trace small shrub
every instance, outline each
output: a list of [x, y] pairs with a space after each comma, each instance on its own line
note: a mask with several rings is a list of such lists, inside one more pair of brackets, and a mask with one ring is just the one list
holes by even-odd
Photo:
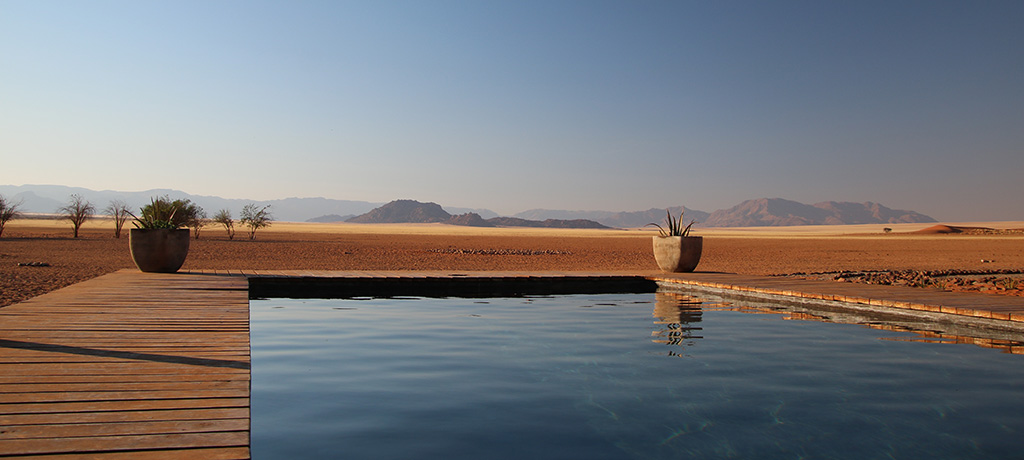
[[240, 223], [249, 228], [248, 236], [250, 240], [254, 240], [257, 230], [269, 226], [273, 218], [268, 210], [270, 207], [269, 205], [259, 209], [254, 202], [245, 206], [242, 211], [241, 216]]
[[230, 211], [226, 209], [222, 209], [215, 214], [213, 218], [213, 222], [218, 223], [224, 226], [228, 236], [229, 240], [232, 240], [235, 235], [234, 222]]

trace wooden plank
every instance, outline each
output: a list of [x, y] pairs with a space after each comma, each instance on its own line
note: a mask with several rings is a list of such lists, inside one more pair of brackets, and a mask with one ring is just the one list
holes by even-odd
[[249, 447], [249, 431], [232, 431], [230, 432], [194, 433], [140, 435], [52, 438], [42, 439], [9, 439], [0, 444], [0, 455], [25, 454], [101, 452], [118, 451], [134, 451], [156, 449], [185, 449], [197, 446], [240, 447]]
[[64, 438], [73, 437], [117, 436], [167, 434], [245, 431], [249, 428], [249, 420], [239, 419], [209, 419], [196, 422], [192, 421], [140, 421], [120, 423], [90, 423], [68, 424], [34, 425], [23, 425], [4, 428], [4, 439], [53, 439], [55, 433]]
[[28, 414], [33, 413], [69, 413], [107, 411], [118, 411], [164, 409], [234, 408], [249, 407], [249, 398], [192, 398], [190, 399], [151, 400], [123, 401], [54, 402], [38, 403], [22, 403], [0, 404], [0, 415]]
[[[136, 362], [87, 362], [31, 363], [27, 364], [15, 363], [7, 363], [0, 365], [0, 369], [7, 373], [16, 373], [20, 375], [83, 375], [96, 373], [105, 374], [119, 373], [124, 375], [165, 374], [184, 372], [195, 374], [218, 373], [225, 373], [235, 370], [240, 373], [248, 373], [247, 363], [231, 360], [206, 359], [189, 365], [191, 358], [180, 357], [181, 364], [170, 363]], [[187, 371], [181, 367], [187, 365]]]
[[[43, 376], [6, 375], [0, 375], [0, 383], [30, 384], [61, 383], [97, 383], [106, 382], [113, 383], [136, 382], [192, 382], [196, 381], [194, 376], [187, 374], [157, 374], [135, 375], [101, 375], [97, 374], [56, 376], [49, 375]], [[249, 382], [249, 375], [240, 373], [222, 374], [211, 373], [204, 376], [203, 382], [217, 382], [228, 381]]]
[[[47, 354], [32, 354], [26, 353], [10, 356], [0, 357], [0, 364], [34, 364], [57, 363], [97, 363], [101, 362], [112, 363], [131, 363], [137, 361], [129, 358], [99, 358], [84, 356], [62, 357], [58, 358]], [[240, 359], [245, 358], [245, 354], [235, 352], [225, 353], [189, 354], [183, 353], [175, 355], [162, 355], [162, 359], [182, 362], [208, 360], [214, 362], [223, 362], [226, 366], [230, 363], [243, 363], [233, 367], [239, 367], [245, 362]], [[136, 352], [134, 354], [146, 354]]]
[[205, 388], [191, 391], [178, 389], [171, 390], [119, 391], [105, 391], [95, 392], [72, 391], [50, 392], [8, 393], [0, 395], [0, 404], [14, 404], [44, 402], [49, 403], [83, 401], [127, 401], [165, 399], [232, 398], [247, 398], [249, 394], [248, 388], [238, 389], [215, 389]]
[[175, 409], [104, 412], [88, 412], [76, 413], [74, 417], [69, 417], [67, 413], [56, 413], [0, 415], [0, 426], [61, 424], [65, 424], [72, 420], [77, 423], [114, 423], [144, 421], [174, 421], [197, 420], [230, 419], [249, 419], [250, 409], [246, 408]]
[[217, 381], [179, 381], [157, 382], [89, 382], [55, 383], [48, 381], [41, 383], [0, 383], [0, 393], [32, 393], [65, 392], [110, 391], [142, 391], [165, 390], [247, 390], [250, 382], [246, 379], [234, 381], [229, 380]]
[[57, 454], [4, 456], [5, 459], [26, 460], [93, 460], [100, 458], [107, 460], [194, 460], [198, 459], [209, 460], [244, 460], [250, 458], [248, 447], [232, 447], [230, 448], [201, 448], [170, 450], [159, 450], [116, 452], [104, 452], [101, 456], [95, 453], [79, 454]]

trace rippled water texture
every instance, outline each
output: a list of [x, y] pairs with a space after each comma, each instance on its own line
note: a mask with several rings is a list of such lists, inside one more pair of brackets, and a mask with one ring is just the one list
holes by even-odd
[[252, 452], [255, 459], [345, 458], [350, 459], [486, 459], [873, 458], [1020, 458], [1024, 446], [1024, 357], [973, 346], [878, 339], [913, 337], [910, 333], [873, 330], [861, 326], [785, 320], [783, 316], [730, 311], [676, 293], [485, 299], [264, 300], [252, 302]]

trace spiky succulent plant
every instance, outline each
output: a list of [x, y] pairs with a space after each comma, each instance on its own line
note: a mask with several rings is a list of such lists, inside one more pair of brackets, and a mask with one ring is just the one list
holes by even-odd
[[659, 228], [660, 236], [664, 237], [673, 236], [680, 236], [684, 237], [688, 236], [692, 226], [697, 222], [693, 219], [689, 224], [684, 227], [682, 226], [683, 216], [685, 212], [685, 207], [680, 213], [678, 219], [673, 219], [670, 211], [666, 210], [667, 216], [667, 229], [656, 223], [650, 223], [645, 226], [654, 226]]

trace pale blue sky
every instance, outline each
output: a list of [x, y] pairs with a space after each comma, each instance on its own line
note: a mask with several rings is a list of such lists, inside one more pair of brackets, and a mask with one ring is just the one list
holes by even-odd
[[873, 201], [947, 220], [1024, 220], [1024, 2], [772, 1], [277, 1], [0, 1], [0, 184], [55, 184], [130, 191], [169, 187], [196, 194], [255, 199], [314, 196], [383, 202], [405, 197], [449, 206], [489, 208], [506, 215], [532, 208], [619, 211], [679, 205], [712, 212], [750, 198], [779, 197], [800, 201]]

